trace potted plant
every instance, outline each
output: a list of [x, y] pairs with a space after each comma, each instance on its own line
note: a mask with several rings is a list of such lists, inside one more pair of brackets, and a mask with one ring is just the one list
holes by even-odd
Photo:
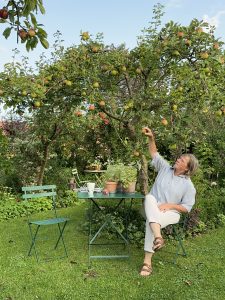
[[[104, 174], [105, 180], [105, 189], [107, 189], [110, 193], [118, 191], [119, 192], [127, 192], [131, 193], [135, 192], [135, 188], [137, 179], [137, 169], [133, 166], [129, 165], [129, 166], [124, 165], [123, 163], [118, 163], [120, 164], [108, 165], [105, 175]], [[112, 187], [113, 185], [113, 189], [112, 191]]]
[[97, 170], [97, 171], [101, 170], [102, 165], [101, 161], [97, 158], [96, 159], [87, 165], [86, 168], [88, 170]]
[[107, 169], [104, 175], [105, 183], [105, 189], [110, 193], [115, 193], [117, 190], [117, 186], [120, 176], [120, 164], [114, 165], [109, 165], [108, 164]]
[[121, 168], [120, 173], [120, 179], [119, 179], [123, 187], [123, 190], [124, 192], [133, 193], [135, 192], [136, 183], [137, 179], [137, 169], [133, 166], [129, 165], [127, 166], [125, 165]]

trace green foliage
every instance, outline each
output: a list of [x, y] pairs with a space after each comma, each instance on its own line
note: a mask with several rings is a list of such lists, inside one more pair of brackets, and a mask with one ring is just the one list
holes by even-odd
[[70, 190], [66, 190], [63, 195], [64, 196], [59, 197], [57, 204], [58, 207], [67, 207], [80, 205], [85, 202], [81, 200], [78, 201], [77, 192]]
[[[52, 200], [48, 198], [42, 198], [27, 200], [21, 200], [19, 196], [16, 196], [11, 193], [9, 189], [1, 188], [0, 195], [0, 220], [6, 220], [14, 218], [23, 217], [29, 216], [35, 213], [51, 210], [52, 208]], [[77, 193], [69, 190], [67, 190], [62, 196], [58, 197], [56, 204], [57, 207], [66, 207], [70, 206], [79, 205], [83, 203], [80, 199], [78, 203]]]

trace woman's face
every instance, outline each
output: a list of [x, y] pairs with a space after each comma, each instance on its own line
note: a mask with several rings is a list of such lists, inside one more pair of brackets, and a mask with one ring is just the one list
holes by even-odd
[[185, 174], [188, 170], [188, 166], [189, 158], [190, 157], [183, 155], [179, 157], [176, 161], [174, 165], [174, 167], [176, 170], [177, 171], [182, 172], [180, 173]]

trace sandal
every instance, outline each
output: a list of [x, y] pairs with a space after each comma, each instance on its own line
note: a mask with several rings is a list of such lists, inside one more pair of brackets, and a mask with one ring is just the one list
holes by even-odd
[[[147, 264], [148, 263], [143, 263], [143, 265], [141, 269], [139, 274], [144, 277], [144, 276], [148, 276], [152, 274], [152, 269], [151, 265]], [[147, 274], [146, 275], [142, 275], [141, 272], [146, 272]]]
[[165, 246], [165, 242], [163, 238], [161, 237], [156, 237], [154, 240], [153, 244], [154, 244], [152, 249], [155, 251], [157, 251], [161, 249], [161, 248]]

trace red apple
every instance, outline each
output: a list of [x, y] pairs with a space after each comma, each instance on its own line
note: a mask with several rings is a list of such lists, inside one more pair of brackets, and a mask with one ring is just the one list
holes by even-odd
[[1, 10], [0, 8], [0, 18], [5, 19], [9, 18], [8, 17], [8, 10], [6, 8], [2, 8]]
[[186, 38], [185, 43], [188, 47], [189, 46], [191, 45], [191, 40], [187, 39]]
[[82, 116], [82, 112], [80, 111], [75, 111], [74, 114], [79, 117]]
[[28, 35], [27, 31], [21, 29], [21, 30], [18, 31], [18, 34], [23, 41], [27, 39], [26, 38], [28, 37]]
[[91, 104], [88, 109], [91, 111], [95, 110], [95, 108], [94, 104]]
[[182, 38], [184, 36], [184, 32], [180, 31], [177, 33], [177, 34], [179, 38]]

